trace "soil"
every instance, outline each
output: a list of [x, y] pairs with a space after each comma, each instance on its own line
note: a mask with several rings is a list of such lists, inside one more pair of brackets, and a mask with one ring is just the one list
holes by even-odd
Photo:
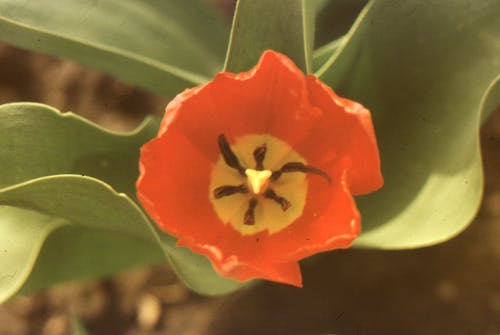
[[[101, 335], [126, 334], [221, 335], [274, 334], [500, 334], [500, 141], [500, 110], [484, 126], [481, 136], [486, 179], [483, 205], [477, 217], [467, 230], [457, 237], [443, 244], [422, 249], [402, 251], [347, 250], [328, 253], [303, 265], [304, 289], [269, 283], [262, 283], [227, 296], [212, 298], [198, 296], [185, 288], [167, 266], [138, 268], [104, 279], [60, 285], [30, 296], [18, 297], [0, 306], [0, 335], [24, 335], [30, 334], [57, 335], [70, 334], [69, 323], [72, 310], [78, 315], [90, 334]], [[107, 127], [117, 130], [131, 130], [147, 114], [161, 115], [167, 102], [135, 88], [130, 87], [96, 71], [85, 68], [72, 62], [27, 52], [0, 44], [0, 103], [19, 101], [35, 101], [49, 104], [63, 111], [70, 110]]]

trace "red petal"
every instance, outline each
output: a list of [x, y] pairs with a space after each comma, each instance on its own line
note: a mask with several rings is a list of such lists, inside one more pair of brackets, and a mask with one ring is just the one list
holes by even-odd
[[179, 246], [187, 246], [192, 250], [208, 257], [218, 272], [227, 277], [242, 281], [259, 278], [292, 285], [302, 287], [302, 278], [299, 265], [296, 261], [277, 263], [273, 263], [263, 255], [257, 262], [253, 261], [249, 262], [243, 259], [240, 259], [237, 255], [224, 253], [219, 247], [206, 244], [197, 244], [187, 243], [180, 239], [177, 244]]
[[383, 183], [380, 167], [379, 154], [369, 111], [359, 104], [350, 100], [338, 97], [330, 88], [322, 83], [313, 76], [307, 76], [310, 102], [321, 110], [322, 115], [316, 119], [315, 124], [306, 140], [298, 144], [295, 149], [307, 159], [310, 164], [329, 170], [332, 164], [339, 164], [344, 169], [348, 171], [348, 187], [353, 194], [363, 194], [371, 192], [381, 187]]
[[311, 107], [307, 100], [306, 84], [304, 76], [286, 56], [272, 52], [265, 52], [258, 65], [251, 71], [239, 74], [219, 73], [211, 83], [187, 90], [177, 96], [167, 107], [160, 134], [164, 133], [167, 129], [178, 131], [185, 134], [196, 147], [213, 159], [219, 154], [216, 144], [217, 136], [223, 132], [231, 141], [237, 136], [248, 134], [262, 134], [269, 133], [276, 137], [286, 139], [286, 134], [293, 132], [297, 136], [305, 136], [309, 133], [308, 124], [312, 122], [309, 116]]
[[267, 237], [268, 241], [267, 246], [275, 259], [290, 260], [298, 260], [320, 252], [349, 247], [360, 232], [360, 216], [354, 201], [347, 187], [344, 176], [338, 175], [332, 175], [332, 184], [328, 185], [319, 177], [309, 176], [309, 189], [303, 214], [292, 224], [283, 230], [273, 235]]
[[141, 176], [137, 183], [138, 197], [149, 214], [163, 230], [177, 236], [190, 233], [190, 230], [203, 230], [208, 228], [206, 222], [218, 222], [217, 218], [208, 199], [209, 185], [209, 178], [212, 166], [210, 161], [180, 132], [169, 131], [161, 137], [154, 139], [143, 146], [141, 152]]

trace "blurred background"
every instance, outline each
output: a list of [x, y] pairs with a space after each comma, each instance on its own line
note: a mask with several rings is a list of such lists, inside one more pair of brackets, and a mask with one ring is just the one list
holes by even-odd
[[[286, 334], [500, 334], [500, 109], [483, 126], [481, 136], [485, 174], [484, 202], [476, 218], [467, 230], [457, 237], [440, 245], [416, 250], [398, 251], [361, 250], [353, 249], [333, 252], [318, 256], [303, 263], [304, 289], [269, 283], [261, 283], [224, 297], [202, 297], [188, 291], [176, 278], [167, 266], [137, 268], [113, 277], [93, 281], [64, 284], [30, 296], [16, 298], [0, 306], [0, 335], [55, 335], [70, 334], [70, 316], [74, 310], [91, 335], [132, 334], [219, 335]], [[25, 51], [0, 44], [0, 103], [31, 101], [49, 104], [63, 111], [72, 111], [111, 129], [124, 131], [133, 129], [148, 113], [161, 116], [167, 101], [122, 83], [97, 71], [83, 67], [75, 63]], [[219, 7], [229, 19], [232, 9], [232, 1], [219, 1]]]

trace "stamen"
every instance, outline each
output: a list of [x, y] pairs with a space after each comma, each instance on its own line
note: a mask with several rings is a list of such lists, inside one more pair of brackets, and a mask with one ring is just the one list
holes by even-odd
[[256, 163], [256, 170], [264, 170], [263, 161], [264, 161], [267, 150], [267, 146], [265, 143], [255, 149], [253, 153], [254, 158]]
[[229, 144], [224, 134], [220, 134], [218, 138], [218, 145], [222, 155], [226, 164], [231, 167], [236, 169], [241, 175], [245, 175], [245, 168], [242, 167], [237, 157], [233, 152], [231, 149]]
[[283, 211], [285, 211], [291, 207], [291, 203], [286, 199], [283, 197], [277, 195], [274, 190], [270, 189], [269, 189], [264, 193], [264, 197], [270, 199], [271, 199], [278, 203], [281, 207]]
[[330, 185], [332, 181], [330, 177], [326, 172], [312, 166], [305, 165], [300, 162], [290, 162], [285, 164], [278, 170], [272, 173], [271, 180], [276, 181], [283, 173], [290, 172], [297, 172], [310, 173], [318, 175], [326, 179]]
[[248, 189], [244, 184], [236, 186], [231, 185], [227, 185], [218, 187], [213, 191], [214, 198], [217, 199], [238, 193], [248, 193], [249, 191]]
[[246, 225], [254, 225], [255, 223], [255, 207], [257, 206], [258, 202], [259, 201], [255, 198], [252, 198], [249, 202], [249, 206], [244, 216], [244, 222], [242, 222]]

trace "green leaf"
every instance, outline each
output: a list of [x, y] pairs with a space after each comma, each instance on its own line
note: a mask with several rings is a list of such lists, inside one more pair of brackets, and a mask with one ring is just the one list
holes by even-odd
[[313, 56], [313, 69], [319, 69], [331, 56], [339, 47], [345, 43], [344, 38], [346, 37], [342, 36], [336, 39], [335, 39], [319, 48], [314, 51]]
[[0, 205], [0, 239], [1, 243], [0, 254], [0, 262], [2, 266], [0, 269], [0, 302], [4, 301], [8, 298], [16, 293], [22, 286], [29, 275], [44, 240], [50, 233], [59, 227], [68, 224], [63, 220], [50, 217], [37, 212], [9, 206]]
[[86, 65], [95, 67], [165, 97], [170, 97], [186, 88], [205, 82], [221, 69], [229, 30], [202, 0], [177, 1], [173, 0], [129, 0], [125, 1], [113, 0], [102, 1], [92, 0], [68, 0], [64, 1], [48, 0], [27, 1], [11, 0], [0, 0], [0, 40], [28, 49], [47, 53], [76, 60]]
[[136, 131], [126, 134], [108, 131], [72, 113], [61, 114], [58, 110], [46, 105], [31, 103], [14, 103], [0, 105], [0, 165], [2, 173], [0, 175], [0, 188], [48, 175], [63, 174], [76, 174], [90, 176], [103, 180], [117, 190], [135, 198], [135, 181], [138, 176], [139, 149], [147, 141], [155, 136], [160, 122], [155, 118], [148, 118]]
[[232, 292], [245, 285], [250, 285], [251, 281], [243, 284], [234, 280], [222, 277], [215, 272], [206, 257], [199, 254], [195, 253], [184, 247], [175, 247], [176, 240], [171, 236], [162, 232], [155, 226], [155, 230], [165, 253], [169, 258], [170, 263], [178, 276], [188, 287], [197, 292], [206, 295], [218, 295]]
[[465, 0], [458, 0], [453, 2], [408, 0], [381, 0], [372, 2], [365, 8], [343, 43], [317, 72], [318, 76], [344, 96], [355, 99], [371, 109], [380, 148], [385, 184], [382, 190], [358, 200], [363, 216], [364, 232], [357, 242], [358, 247], [403, 248], [426, 246], [446, 240], [463, 230], [475, 215], [481, 200], [483, 181], [478, 133], [483, 106], [489, 109], [499, 105], [499, 85], [494, 85], [500, 70], [500, 21], [498, 17], [500, 1], [488, 0], [475, 3]]
[[[164, 259], [152, 233], [148, 226], [149, 222], [136, 205], [125, 196], [116, 193], [107, 185], [92, 178], [69, 175], [61, 175], [37, 179], [5, 189], [0, 192], [0, 203], [3, 210], [0, 216], [2, 222], [0, 226], [2, 245], [7, 243], [8, 247], [2, 256], [22, 270], [17, 270], [18, 275], [3, 281], [4, 285], [10, 282], [9, 286], [24, 292], [30, 292], [63, 281], [89, 278], [110, 274], [138, 264], [157, 263]], [[4, 266], [0, 271], [10, 273], [14, 271]], [[4, 298], [13, 291], [3, 289]]]
[[313, 71], [317, 71], [331, 56], [341, 44], [345, 43], [344, 38], [347, 33], [366, 3], [366, 0], [332, 0], [330, 1], [324, 1], [318, 4], [318, 11], [316, 19], [315, 42], [315, 49], [313, 55]]
[[318, 0], [239, 0], [236, 8], [228, 51], [226, 58], [225, 71], [240, 72], [248, 70], [257, 63], [262, 53], [268, 48], [285, 54], [293, 60], [299, 68], [306, 72], [310, 72], [314, 34], [314, 25], [315, 7], [320, 6], [322, 1]]
[[500, 73], [490, 85], [484, 95], [483, 100], [481, 104], [482, 108], [481, 119], [481, 124], [483, 124], [490, 115], [499, 107], [500, 97]]
[[323, 2], [318, 10], [316, 21], [315, 43], [315, 47], [321, 47], [339, 38], [347, 33], [362, 9], [366, 4], [368, 0], [329, 0]]

